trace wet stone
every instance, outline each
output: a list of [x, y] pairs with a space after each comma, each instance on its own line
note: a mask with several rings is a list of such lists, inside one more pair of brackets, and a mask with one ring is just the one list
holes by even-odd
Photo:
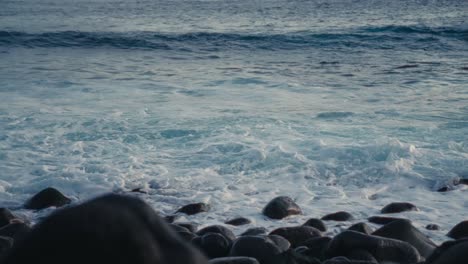
[[416, 211], [418, 210], [416, 206], [410, 203], [404, 202], [396, 202], [386, 205], [383, 209], [382, 207], [381, 213], [384, 214], [398, 213], [408, 211]]

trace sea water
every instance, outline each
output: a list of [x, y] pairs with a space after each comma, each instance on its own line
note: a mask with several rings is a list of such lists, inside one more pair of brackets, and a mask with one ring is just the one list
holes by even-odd
[[[140, 195], [162, 214], [171, 214], [180, 206], [193, 202], [206, 202], [212, 205], [211, 212], [184, 218], [204, 225], [222, 222], [236, 216], [249, 217], [255, 225], [269, 227], [299, 224], [310, 218], [341, 210], [351, 212], [359, 222], [377, 213], [388, 202], [407, 201], [418, 205], [419, 211], [396, 215], [410, 218], [420, 229], [431, 222], [441, 225], [442, 231], [424, 231], [438, 242], [445, 240], [445, 234], [452, 226], [468, 217], [467, 187], [452, 185], [459, 178], [468, 177], [468, 2], [461, 0], [446, 1], [426, 0], [395, 1], [377, 0], [329, 0], [291, 1], [269, 0], [185, 0], [0, 0], [0, 205], [16, 209], [30, 196], [48, 186], [56, 187], [78, 202], [109, 191], [126, 192], [139, 187], [147, 193]], [[261, 208], [277, 195], [289, 195], [302, 207], [305, 215], [272, 222], [261, 215]], [[17, 210], [37, 220], [44, 213]], [[446, 185], [455, 190], [441, 194], [435, 190]], [[337, 233], [342, 227], [329, 224], [330, 233]], [[240, 232], [247, 227], [239, 227], [234, 230]]]

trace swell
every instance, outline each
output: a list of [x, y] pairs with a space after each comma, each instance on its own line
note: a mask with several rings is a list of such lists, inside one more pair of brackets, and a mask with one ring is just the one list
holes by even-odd
[[345, 33], [313, 33], [307, 32], [280, 34], [250, 34], [199, 32], [178, 34], [174, 33], [142, 32], [91, 32], [67, 31], [40, 33], [32, 33], [13, 31], [0, 31], [0, 46], [41, 47], [73, 47], [92, 48], [107, 47], [125, 49], [177, 50], [188, 51], [195, 49], [214, 51], [220, 49], [230, 49], [234, 48], [249, 49], [264, 49], [268, 50], [285, 49], [295, 49], [307, 47], [339, 46], [352, 47], [388, 48], [387, 43], [398, 44], [423, 40], [434, 41], [434, 37], [453, 38], [468, 41], [468, 30], [453, 28], [435, 28], [411, 26], [391, 26], [378, 27], [365, 27]]

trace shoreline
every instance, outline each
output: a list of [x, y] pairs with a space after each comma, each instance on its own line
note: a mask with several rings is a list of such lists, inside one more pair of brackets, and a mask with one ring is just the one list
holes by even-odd
[[[434, 262], [426, 263], [449, 263], [431, 259], [434, 254], [443, 254], [448, 246], [458, 241], [464, 246], [463, 237], [468, 236], [468, 221], [461, 222], [449, 231], [443, 244], [433, 242], [425, 233], [430, 232], [444, 232], [437, 223], [428, 223], [424, 230], [416, 227], [411, 219], [402, 218], [402, 213], [421, 212], [417, 205], [405, 202], [391, 203], [382, 208], [379, 214], [363, 220], [350, 210], [333, 212], [319, 218], [305, 215], [298, 203], [286, 196], [278, 196], [266, 204], [261, 213], [264, 218], [272, 222], [279, 223], [280, 227], [271, 229], [260, 225], [248, 217], [239, 217], [225, 221], [216, 220], [217, 224], [188, 221], [200, 214], [210, 214], [211, 206], [205, 203], [192, 203], [181, 207], [173, 214], [160, 216], [166, 224], [164, 228], [171, 229], [180, 240], [184, 240], [210, 258], [212, 263], [232, 263], [222, 261], [238, 261], [218, 259], [224, 257], [251, 257], [256, 255], [234, 245], [241, 243], [249, 243], [248, 238], [258, 241], [253, 245], [271, 244], [270, 237], [277, 238], [286, 249], [280, 252], [283, 259], [279, 263], [359, 263], [353, 262], [365, 257], [369, 263], [380, 263], [396, 257], [395, 263], [419, 263], [426, 258]], [[82, 203], [74, 203], [67, 197], [54, 188], [46, 188], [31, 198], [23, 205], [26, 210], [50, 210], [50, 206], [57, 207], [50, 215], [31, 227], [28, 219], [20, 219], [7, 209], [2, 209], [0, 220], [4, 224], [0, 229], [0, 237], [3, 229], [8, 226], [14, 230], [9, 233], [12, 237], [18, 236], [21, 243], [30, 239], [28, 234], [33, 233], [48, 221], [64, 212], [76, 212], [106, 197], [116, 197], [125, 202], [134, 200], [151, 209], [144, 209], [156, 215], [153, 208], [136, 196], [146, 194], [139, 189], [124, 195], [110, 194], [88, 200]], [[97, 216], [101, 224], [114, 221], [110, 216], [98, 215]], [[309, 218], [305, 223], [291, 225], [291, 219], [302, 219]], [[328, 248], [319, 250], [321, 255], [317, 255], [317, 243], [325, 243]], [[359, 245], [359, 250], [363, 249], [368, 253], [355, 255], [354, 245]], [[120, 205], [108, 209], [111, 216]], [[255, 258], [262, 264], [266, 263], [261, 255]], [[402, 254], [394, 255], [387, 253], [395, 249]], [[349, 260], [332, 260], [334, 257], [347, 257]], [[113, 234], [106, 234], [103, 239], [110, 239]], [[4, 256], [11, 250], [3, 249]], [[380, 247], [383, 243], [389, 247], [384, 249]], [[10, 246], [18, 247], [13, 241]], [[410, 258], [412, 262], [403, 262]], [[92, 210], [106, 205], [102, 204]], [[84, 223], [76, 223], [79, 227]], [[132, 232], [126, 235], [133, 236]], [[84, 238], [78, 237], [78, 241]], [[407, 256], [400, 252], [406, 252]]]

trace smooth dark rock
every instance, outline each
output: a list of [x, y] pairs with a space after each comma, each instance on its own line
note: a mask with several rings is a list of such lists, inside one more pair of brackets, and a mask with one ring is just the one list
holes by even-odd
[[445, 242], [436, 249], [432, 255], [427, 258], [425, 263], [430, 264], [460, 264], [468, 262], [468, 238], [464, 238], [466, 239], [461, 239], [453, 241], [449, 241]]
[[440, 226], [436, 224], [429, 224], [424, 227], [428, 230], [440, 230]]
[[262, 227], [253, 227], [255, 228], [250, 228], [248, 229], [239, 236], [249, 236], [262, 235], [267, 233], [269, 231], [266, 228]]
[[239, 217], [237, 218], [236, 218], [226, 221], [225, 224], [234, 225], [232, 226], [237, 226], [249, 224], [252, 222], [248, 219], [243, 217]]
[[326, 226], [322, 220], [316, 218], [312, 218], [308, 220], [302, 225], [304, 226], [308, 226], [313, 227], [317, 229], [322, 232], [325, 232], [327, 230]]
[[347, 212], [341, 211], [333, 213], [323, 216], [321, 219], [325, 221], [348, 221], [353, 220], [353, 216]]
[[452, 228], [447, 235], [448, 236], [454, 239], [458, 239], [466, 237], [468, 237], [468, 220], [466, 220], [459, 223]]
[[12, 247], [14, 240], [10, 237], [8, 237], [0, 236], [0, 255], [4, 254], [4, 253]]
[[377, 216], [373, 216], [368, 218], [368, 221], [372, 223], [383, 225], [390, 223], [394, 221], [401, 220], [406, 220], [408, 219], [401, 218], [389, 217]]
[[291, 249], [287, 251], [282, 253], [278, 258], [278, 261], [274, 264], [321, 264], [320, 260], [310, 255], [312, 254], [311, 250], [306, 247], [300, 247], [302, 248], [298, 248], [291, 250]]
[[373, 231], [371, 227], [365, 223], [363, 222], [359, 222], [361, 223], [357, 223], [349, 227], [348, 230], [355, 231], [366, 234], [370, 235]]
[[54, 206], [55, 207], [60, 207], [70, 203], [72, 201], [68, 197], [64, 196], [61, 192], [54, 188], [49, 187], [41, 191], [35, 195], [26, 202], [24, 206], [27, 209], [38, 210], [43, 209]]
[[241, 256], [252, 257], [258, 260], [262, 264], [277, 263], [277, 257], [283, 252], [270, 237], [266, 236], [242, 236], [237, 239], [234, 242], [229, 255], [232, 256]]
[[198, 227], [197, 224], [186, 222], [176, 222], [175, 224], [179, 226], [183, 227], [187, 229], [191, 232], [194, 233], [196, 232]]
[[182, 240], [151, 207], [138, 198], [114, 194], [110, 194], [78, 205], [57, 210], [39, 223], [22, 239], [15, 242], [13, 247], [0, 262], [4, 264], [28, 264], [35, 263], [58, 264], [96, 264], [107, 263], [118, 264], [141, 263], [178, 264], [204, 264], [208, 262], [201, 253], [188, 243]]
[[167, 224], [176, 232], [191, 232], [188, 228], [175, 224]]
[[281, 236], [277, 235], [268, 235], [268, 236], [278, 247], [281, 251], [285, 251], [289, 249], [291, 247], [291, 243], [288, 240]]
[[368, 252], [374, 256], [376, 260], [380, 263], [385, 261], [389, 262], [404, 263], [416, 263], [420, 261], [421, 257], [417, 249], [408, 243], [398, 240], [375, 236], [368, 235], [353, 231], [344, 231], [333, 238], [329, 245], [326, 255], [329, 258], [340, 256], [345, 256], [357, 250], [363, 250]]
[[316, 237], [322, 237], [321, 233], [318, 229], [308, 226], [298, 226], [294, 227], [284, 227], [276, 229], [271, 232], [270, 231], [270, 235], [278, 235], [283, 237], [289, 241], [291, 243], [291, 247], [296, 247], [307, 240]]
[[259, 264], [259, 263], [255, 258], [247, 257], [225, 257], [223, 258], [218, 258], [212, 259], [207, 263], [212, 264]]
[[198, 247], [207, 257], [211, 259], [215, 258], [226, 257], [230, 250], [231, 242], [221, 234], [217, 233], [208, 233], [200, 237], [197, 237], [192, 240], [192, 243]]
[[177, 215], [167, 215], [162, 218], [168, 223], [172, 223], [177, 219], [180, 217]]
[[4, 236], [13, 238], [15, 240], [21, 239], [23, 237], [28, 234], [31, 230], [31, 228], [27, 225], [23, 223], [13, 223], [0, 228], [0, 236]]
[[226, 227], [219, 225], [211, 225], [213, 226], [208, 226], [200, 230], [196, 233], [199, 236], [203, 236], [204, 234], [211, 233], [218, 233], [224, 236], [231, 242], [235, 240], [237, 238], [236, 237], [232, 231]]
[[6, 208], [0, 208], [0, 228], [6, 225], [10, 224], [10, 221], [16, 218], [11, 212], [11, 211]]
[[189, 204], [184, 206], [177, 210], [177, 213], [184, 213], [188, 215], [192, 215], [204, 212], [208, 212], [210, 210], [210, 206], [208, 204], [202, 203], [196, 203], [192, 204]]
[[304, 246], [310, 249], [310, 252], [306, 255], [313, 257], [314, 257], [320, 260], [325, 260], [325, 254], [332, 239], [331, 237], [317, 237], [315, 238], [311, 238], [300, 244], [300, 246]]
[[185, 241], [190, 242], [195, 238], [197, 237], [194, 233], [190, 232], [182, 231], [178, 231], [180, 232], [176, 232], [178, 236], [179, 236]]
[[458, 184], [467, 185], [468, 185], [468, 178], [461, 178], [463, 179], [459, 179]]
[[375, 231], [372, 235], [377, 236], [400, 240], [409, 243], [419, 251], [420, 255], [426, 258], [434, 251], [437, 246], [427, 237], [416, 228], [407, 220], [399, 220], [390, 223], [386, 225]]
[[135, 188], [130, 191], [131, 192], [144, 194], [148, 194], [149, 193], [142, 188], [143, 187], [137, 187], [139, 188]]
[[346, 257], [353, 261], [364, 261], [373, 263], [377, 264], [379, 263], [372, 254], [365, 250], [354, 250], [347, 254]]
[[438, 189], [437, 188], [437, 192], [446, 192], [452, 190], [449, 186], [444, 186]]
[[382, 208], [381, 213], [384, 214], [398, 213], [408, 211], [416, 211], [418, 210], [416, 206], [410, 203], [404, 202], [394, 202], [396, 203], [391, 203]]
[[300, 208], [290, 197], [284, 196], [280, 196], [275, 198], [268, 203], [263, 210], [263, 214], [270, 218], [275, 219], [281, 219], [288, 216], [293, 215], [302, 214], [302, 210]]

